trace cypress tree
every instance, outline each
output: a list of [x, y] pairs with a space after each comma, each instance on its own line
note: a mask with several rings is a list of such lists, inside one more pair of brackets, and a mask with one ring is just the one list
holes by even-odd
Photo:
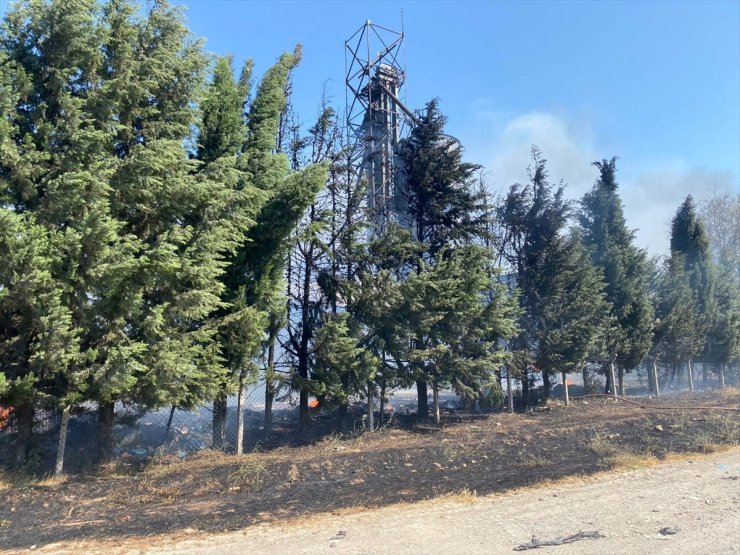
[[402, 292], [410, 306], [408, 313], [408, 325], [415, 340], [408, 354], [414, 374], [432, 383], [435, 423], [440, 424], [439, 390], [450, 386], [469, 402], [481, 397], [486, 389], [499, 389], [492, 370], [505, 362], [508, 355], [500, 345], [500, 341], [510, 338], [515, 332], [516, 304], [492, 273], [488, 253], [484, 248], [471, 245], [447, 252], [441, 251], [432, 266], [422, 263], [421, 272], [413, 273], [403, 285]]
[[[425, 113], [415, 125], [409, 137], [399, 144], [397, 152], [400, 163], [399, 184], [404, 224], [412, 229], [414, 239], [425, 246], [424, 260], [433, 261], [439, 252], [446, 248], [471, 242], [484, 236], [488, 228], [488, 215], [485, 211], [486, 201], [485, 196], [474, 188], [473, 177], [479, 166], [462, 161], [462, 148], [456, 140], [444, 133], [446, 118], [439, 110], [437, 99], [426, 104]], [[418, 402], [419, 415], [428, 415], [427, 386], [422, 372], [417, 380]]]
[[0, 266], [0, 366], [3, 386], [0, 392], [0, 402], [14, 408], [18, 424], [15, 459], [17, 464], [23, 464], [30, 445], [35, 405], [43, 400], [48, 408], [74, 401], [81, 392], [81, 377], [72, 372], [79, 353], [78, 334], [73, 325], [69, 308], [64, 303], [64, 291], [54, 275], [58, 263], [59, 236], [44, 227], [34, 223], [30, 215], [19, 215], [5, 209], [0, 209], [0, 255], [4, 263]]
[[677, 351], [680, 355], [676, 362], [688, 364], [689, 387], [693, 390], [692, 358], [706, 349], [708, 334], [713, 328], [717, 319], [717, 312], [714, 280], [709, 242], [703, 222], [698, 218], [693, 198], [689, 195], [679, 208], [672, 221], [671, 230], [671, 259], [668, 270], [669, 278], [673, 282], [685, 280], [685, 284], [676, 287], [690, 292], [692, 300], [677, 304], [676, 311], [683, 306], [685, 314], [681, 320], [686, 326], [673, 338], [674, 345], [681, 344]]
[[[546, 162], [537, 148], [532, 147], [532, 164], [529, 168], [530, 183], [511, 187], [499, 211], [499, 217], [504, 234], [503, 254], [516, 273], [516, 283], [522, 313], [520, 319], [521, 334], [514, 341], [515, 348], [526, 353], [529, 359], [542, 373], [545, 399], [549, 396], [553, 372], [565, 374], [577, 370], [591, 353], [601, 329], [597, 317], [605, 308], [600, 274], [585, 256], [578, 235], [568, 238], [564, 234], [571, 208], [564, 198], [564, 187], [561, 183], [557, 188], [549, 182]], [[520, 369], [525, 397], [528, 390], [528, 371], [526, 367]]]
[[208, 318], [223, 306], [225, 255], [242, 243], [244, 218], [232, 209], [239, 204], [231, 191], [238, 177], [227, 164], [215, 160], [204, 168], [190, 157], [197, 102], [204, 83], [207, 58], [184, 25], [181, 10], [158, 1], [141, 15], [132, 1], [112, 0], [100, 8], [96, 2], [20, 3], [8, 12], [2, 31], [2, 52], [15, 69], [9, 77], [17, 98], [9, 114], [17, 155], [2, 158], [3, 201], [7, 210], [32, 214], [38, 224], [59, 232], [59, 262], [53, 274], [63, 292], [63, 303], [71, 310], [72, 326], [80, 331], [79, 356], [75, 358], [74, 371], [86, 375], [86, 397], [99, 403], [101, 450], [110, 452], [114, 402], [138, 402], [149, 406], [174, 405], [190, 406], [214, 393], [225, 371], [215, 328]]
[[[292, 171], [284, 154], [275, 152], [280, 116], [286, 104], [285, 89], [290, 73], [300, 61], [301, 48], [297, 46], [295, 52], [283, 54], [275, 65], [268, 70], [262, 80], [249, 110], [246, 135], [242, 151], [237, 160], [237, 166], [243, 173], [243, 186], [253, 187], [260, 196], [254, 214], [254, 222], [229, 261], [225, 282], [227, 300], [241, 308], [240, 317], [235, 317], [237, 322], [246, 318], [251, 321], [256, 317], [264, 318], [261, 328], [273, 327], [283, 306], [281, 293], [284, 267], [287, 254], [287, 240], [307, 208], [311, 205], [326, 179], [326, 168], [322, 165], [312, 165], [300, 171]], [[214, 434], [221, 436], [226, 412], [225, 398], [229, 386], [225, 383], [216, 401], [214, 416], [217, 420]], [[242, 360], [254, 355], [254, 349], [250, 347], [239, 354]], [[298, 370], [302, 376], [308, 377], [308, 368]], [[303, 411], [307, 413], [307, 396], [302, 403]], [[244, 92], [244, 71], [240, 87]], [[256, 345], [265, 337], [260, 333]], [[229, 345], [236, 346], [238, 342], [231, 341]]]
[[579, 219], [585, 247], [590, 251], [593, 263], [602, 271], [606, 286], [606, 297], [611, 309], [605, 322], [607, 328], [606, 337], [607, 390], [611, 389], [616, 395], [617, 389], [614, 373], [614, 364], [619, 363], [620, 386], [624, 371], [629, 371], [639, 363], [650, 348], [652, 313], [648, 296], [646, 256], [644, 252], [633, 245], [634, 232], [627, 229], [616, 179], [616, 158], [594, 162], [601, 175], [591, 190], [582, 198]]

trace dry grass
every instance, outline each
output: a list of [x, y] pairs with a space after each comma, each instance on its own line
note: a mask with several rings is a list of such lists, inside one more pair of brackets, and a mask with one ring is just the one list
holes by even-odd
[[0, 470], [0, 492], [20, 489], [24, 488], [37, 487], [41, 488], [59, 486], [67, 481], [67, 476], [63, 474], [59, 476], [49, 475], [38, 477], [23, 471], [8, 471]]
[[447, 493], [435, 498], [434, 501], [448, 501], [466, 504], [475, 504], [478, 500], [478, 495], [476, 490], [472, 490], [465, 488], [458, 491]]
[[595, 437], [589, 442], [589, 448], [600, 457], [599, 465], [604, 468], [622, 470], [631, 470], [653, 466], [659, 462], [657, 458], [649, 451], [638, 453], [629, 448], [619, 445], [606, 435], [597, 433]]
[[726, 399], [731, 398], [740, 398], [740, 386], [729, 386], [718, 390], [717, 393], [721, 396]]
[[548, 460], [542, 457], [529, 453], [522, 454], [517, 462], [518, 466], [525, 469], [535, 469], [547, 467], [551, 464]]
[[247, 460], [244, 464], [240, 465], [237, 469], [229, 474], [227, 478], [227, 483], [230, 490], [236, 490], [261, 491], [264, 486], [267, 469], [265, 462], [257, 460]]

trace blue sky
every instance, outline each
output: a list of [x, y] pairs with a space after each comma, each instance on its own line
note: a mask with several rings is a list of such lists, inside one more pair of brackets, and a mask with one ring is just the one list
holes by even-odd
[[344, 106], [344, 41], [367, 19], [396, 30], [401, 27], [401, 9], [406, 33], [407, 103], [416, 109], [433, 97], [440, 97], [442, 109], [449, 118], [448, 131], [462, 140], [468, 159], [486, 165], [490, 187], [499, 190], [525, 177], [530, 144], [537, 143], [550, 163], [551, 178], [568, 182], [570, 195], [576, 199], [591, 186], [596, 175], [590, 161], [618, 155], [619, 178], [629, 224], [638, 230], [638, 243], [654, 253], [665, 252], [668, 221], [686, 193], [700, 198], [713, 186], [740, 193], [740, 2], [687, 1], [627, 2], [609, 1], [431, 2], [246, 2], [234, 0], [174, 1], [186, 5], [189, 24], [196, 34], [207, 38], [207, 48], [216, 53], [233, 53], [236, 63], [252, 56], [259, 75], [283, 51], [301, 42], [304, 46], [304, 61], [295, 73], [294, 100], [301, 119], [307, 121], [315, 115], [324, 82], [338, 109]]

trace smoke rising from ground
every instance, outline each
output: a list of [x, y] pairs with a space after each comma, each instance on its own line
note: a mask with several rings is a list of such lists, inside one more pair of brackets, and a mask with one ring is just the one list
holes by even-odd
[[[593, 161], [622, 154], [597, 147], [590, 127], [573, 122], [563, 116], [545, 112], [531, 112], [519, 115], [503, 114], [484, 108], [478, 108], [479, 116], [486, 128], [485, 135], [481, 128], [460, 135], [467, 148], [467, 158], [485, 165], [489, 188], [495, 192], [502, 193], [513, 183], [526, 182], [531, 146], [537, 145], [547, 160], [551, 180], [558, 183], [561, 179], [567, 184], [566, 193], [570, 199], [580, 199], [592, 186], [599, 172], [591, 165]], [[715, 190], [740, 193], [740, 170], [716, 170], [689, 166], [680, 160], [657, 162], [653, 168], [638, 167], [627, 158], [621, 156], [618, 165], [618, 178], [628, 226], [636, 231], [636, 244], [652, 255], [662, 255], [668, 252], [670, 222], [676, 210], [685, 197], [691, 193], [698, 201]]]

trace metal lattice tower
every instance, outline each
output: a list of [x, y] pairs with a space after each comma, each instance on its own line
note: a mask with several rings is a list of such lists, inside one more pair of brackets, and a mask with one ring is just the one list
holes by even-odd
[[403, 32], [393, 31], [367, 20], [345, 43], [347, 123], [349, 137], [354, 143], [352, 162], [358, 183], [365, 180], [367, 184], [368, 206], [377, 216], [382, 218], [389, 213], [403, 212], [403, 200], [396, 183], [395, 148], [405, 132], [407, 120], [414, 121], [414, 116], [398, 98], [405, 81], [405, 70], [399, 60], [404, 37]]

